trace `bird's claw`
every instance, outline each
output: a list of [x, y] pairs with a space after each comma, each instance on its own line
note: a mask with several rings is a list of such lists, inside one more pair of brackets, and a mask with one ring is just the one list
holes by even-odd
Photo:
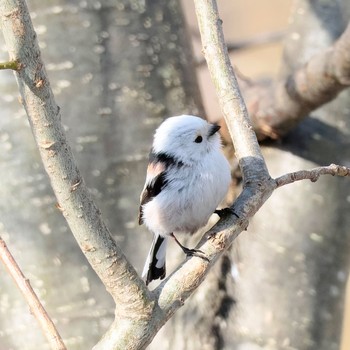
[[219, 209], [215, 210], [214, 213], [218, 215], [220, 218], [230, 215], [232, 215], [236, 216], [239, 220], [239, 217], [234, 211], [231, 207], [225, 207], [227, 208]]
[[188, 256], [193, 256], [201, 258], [209, 262], [209, 260], [203, 251], [198, 249], [192, 249], [186, 248], [182, 251]]

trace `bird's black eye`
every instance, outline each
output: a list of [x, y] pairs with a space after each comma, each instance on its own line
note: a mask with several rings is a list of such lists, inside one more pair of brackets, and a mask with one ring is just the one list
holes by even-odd
[[200, 136], [197, 136], [195, 140], [194, 141], [194, 142], [199, 143], [201, 143], [203, 139], [202, 136], [198, 135]]

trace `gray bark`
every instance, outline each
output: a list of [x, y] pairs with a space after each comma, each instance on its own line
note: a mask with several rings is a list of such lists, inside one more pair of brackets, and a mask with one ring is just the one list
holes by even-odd
[[[140, 271], [152, 239], [145, 229], [137, 226], [138, 197], [143, 185], [148, 152], [154, 128], [164, 117], [185, 112], [197, 114], [202, 111], [191, 63], [191, 58], [180, 8], [175, 0], [165, 4], [136, 2], [76, 2], [44, 3], [31, 0], [30, 4], [43, 56], [57, 101], [61, 108], [62, 120], [82, 174], [112, 233], [133, 265]], [[0, 232], [40, 296], [70, 349], [90, 349], [99, 339], [113, 320], [114, 308], [111, 298], [88, 264], [69, 231], [60, 212], [55, 207], [56, 201], [44, 172], [22, 107], [17, 100], [18, 90], [11, 72], [1, 72], [1, 100], [2, 107], [1, 130], [1, 169]], [[45, 341], [11, 280], [5, 273], [1, 273], [0, 343], [6, 348], [23, 349], [46, 349]], [[2, 60], [7, 60], [7, 55], [1, 54]]]

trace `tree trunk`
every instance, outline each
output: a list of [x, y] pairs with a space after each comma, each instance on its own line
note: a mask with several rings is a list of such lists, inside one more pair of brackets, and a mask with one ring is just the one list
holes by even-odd
[[[127, 4], [122, 1], [83, 2], [79, 1], [46, 3], [34, 0], [29, 4], [52, 86], [62, 113], [62, 120], [79, 167], [112, 233], [133, 265], [141, 272], [152, 238], [145, 228], [137, 225], [139, 198], [145, 177], [148, 153], [154, 129], [167, 116], [185, 113], [202, 114], [202, 108], [192, 67], [191, 54], [180, 7], [177, 1], [162, 3], [155, 1], [145, 4], [141, 1]], [[22, 107], [17, 100], [18, 91], [12, 73], [2, 71], [0, 81], [2, 113], [0, 130], [1, 160], [0, 232], [54, 320], [69, 349], [89, 349], [98, 341], [113, 320], [113, 301], [88, 264], [73, 238], [60, 212], [55, 206], [55, 199], [44, 171]], [[7, 349], [46, 349], [45, 341], [18, 291], [1, 266], [0, 344]], [[6, 61], [8, 56], [2, 55], [1, 60]]]

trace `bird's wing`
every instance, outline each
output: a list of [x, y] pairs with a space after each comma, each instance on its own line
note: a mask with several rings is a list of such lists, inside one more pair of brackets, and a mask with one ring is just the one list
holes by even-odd
[[139, 224], [141, 225], [143, 222], [142, 213], [143, 215], [143, 205], [151, 200], [160, 193], [167, 183], [166, 174], [166, 165], [162, 162], [152, 162], [148, 164], [146, 182], [140, 197], [139, 217]]

